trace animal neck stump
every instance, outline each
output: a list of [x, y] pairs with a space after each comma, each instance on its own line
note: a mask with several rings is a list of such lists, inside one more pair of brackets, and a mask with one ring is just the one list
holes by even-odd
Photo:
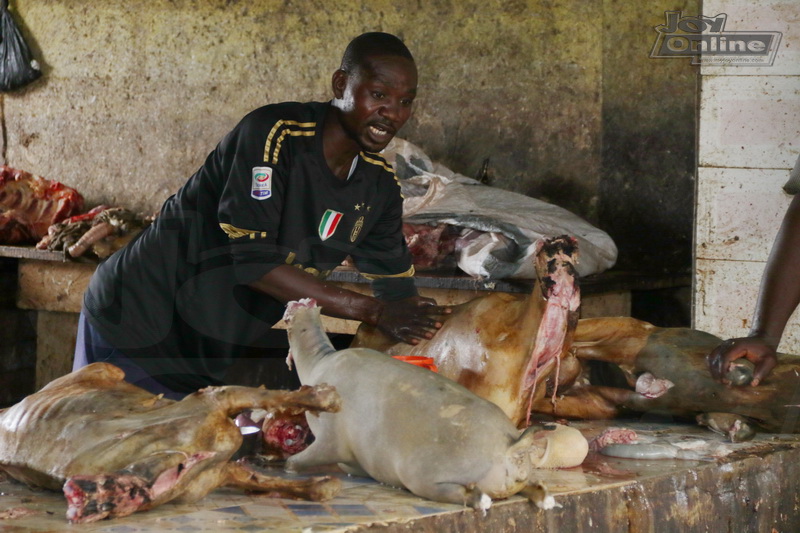
[[306, 418], [316, 439], [307, 449], [289, 458], [286, 464], [288, 470], [295, 471], [336, 463], [349, 474], [367, 476], [389, 485], [406, 488], [420, 497], [444, 502], [468, 505], [486, 511], [494, 498], [506, 498], [521, 491], [541, 507], [549, 508], [555, 503], [536, 482], [536, 469], [578, 466], [588, 453], [588, 443], [578, 430], [564, 426], [531, 427], [524, 431], [518, 429], [498, 406], [477, 396], [459, 384], [434, 372], [394, 359], [386, 354], [367, 348], [334, 349], [322, 328], [319, 309], [312, 299], [289, 303], [285, 317], [291, 353], [302, 384], [311, 385], [325, 382], [335, 387], [342, 399], [341, 411]]
[[432, 357], [441, 374], [500, 407], [516, 426], [523, 427], [529, 425], [531, 404], [545, 397], [546, 388], [537, 386], [555, 371], [558, 375], [561, 360], [566, 356], [578, 318], [580, 294], [575, 267], [578, 259], [577, 241], [567, 235], [539, 241], [534, 258], [537, 277], [531, 294], [488, 293], [456, 307], [433, 339], [413, 345], [393, 342], [373, 327], [361, 325], [351, 347], [368, 347], [394, 355], [419, 355]]
[[330, 386], [304, 387], [296, 391], [275, 391], [246, 387], [210, 387], [199, 391], [178, 402], [161, 398], [123, 381], [124, 373], [112, 364], [96, 363], [54, 381], [41, 390], [0, 413], [0, 470], [17, 480], [31, 485], [64, 492], [68, 503], [67, 518], [72, 523], [87, 523], [110, 517], [120, 517], [155, 507], [169, 501], [196, 501], [217, 487], [225, 485], [256, 491], [266, 491], [287, 497], [323, 500], [332, 498], [340, 488], [339, 480], [329, 477], [290, 480], [267, 476], [241, 461], [231, 463], [230, 459], [242, 444], [242, 435], [232, 418], [246, 409], [260, 408], [287, 413], [333, 411], [339, 408], [339, 397]]

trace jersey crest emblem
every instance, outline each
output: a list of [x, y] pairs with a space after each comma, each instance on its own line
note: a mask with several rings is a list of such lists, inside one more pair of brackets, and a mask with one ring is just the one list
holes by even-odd
[[272, 197], [272, 177], [273, 169], [270, 167], [253, 167], [252, 172], [251, 193], [251, 197], [257, 200], [263, 200]]
[[333, 210], [329, 209], [322, 215], [318, 230], [321, 240], [326, 240], [332, 236], [336, 230], [344, 214]]
[[361, 215], [356, 221], [350, 235], [350, 241], [355, 242], [363, 226], [365, 217]]

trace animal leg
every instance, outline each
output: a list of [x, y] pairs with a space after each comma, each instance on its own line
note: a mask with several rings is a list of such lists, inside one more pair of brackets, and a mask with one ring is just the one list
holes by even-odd
[[623, 405], [630, 401], [635, 392], [627, 389], [599, 386], [583, 386], [569, 390], [564, 396], [558, 397], [554, 403], [548, 398], [537, 400], [532, 407], [533, 412], [548, 414], [560, 418], [585, 419], [609, 419], [617, 417], [620, 413]]
[[89, 382], [95, 384], [105, 384], [112, 385], [117, 382], [122, 382], [125, 376], [124, 371], [113, 365], [106, 363], [93, 363], [76, 371], [52, 381], [43, 387], [42, 390], [75, 384], [83, 382]]
[[354, 462], [355, 463], [339, 463], [339, 467], [348, 474], [352, 476], [363, 477], [371, 477], [361, 466]]
[[717, 433], [724, 435], [732, 443], [748, 441], [754, 438], [756, 432], [748, 421], [747, 417], [731, 413], [708, 412], [697, 415], [696, 419], [699, 425], [706, 426], [711, 430]]
[[285, 498], [302, 499], [317, 501], [328, 501], [337, 495], [341, 488], [341, 480], [330, 476], [319, 476], [306, 479], [287, 479], [275, 476], [266, 475], [251, 468], [241, 461], [226, 464], [222, 485], [234, 486], [247, 490], [272, 493], [276, 496]]
[[556, 502], [552, 495], [550, 495], [545, 486], [538, 483], [532, 483], [521, 490], [519, 494], [526, 497], [540, 509], [547, 510], [562, 506]]
[[413, 493], [418, 496], [428, 499], [441, 502], [465, 505], [477, 510], [486, 511], [491, 507], [492, 501], [491, 497], [475, 486], [465, 486], [459, 483], [447, 482], [441, 482], [437, 483], [428, 483], [424, 485], [413, 485], [409, 484], [408, 489]]
[[326, 384], [321, 384], [314, 386], [305, 385], [294, 391], [276, 390], [236, 386], [210, 387], [201, 390], [187, 397], [184, 401], [194, 397], [218, 407], [229, 416], [237, 415], [246, 409], [260, 408], [288, 414], [298, 414], [305, 411], [317, 412], [321, 411], [336, 412], [340, 407], [340, 399], [334, 388]]
[[306, 449], [288, 458], [285, 464], [285, 469], [289, 472], [299, 472], [306, 471], [315, 467], [348, 462], [335, 448], [336, 438], [322, 438], [317, 435], [317, 439]]
[[592, 318], [579, 320], [573, 338], [573, 351], [579, 359], [591, 359], [605, 361], [620, 365], [633, 365], [637, 356], [647, 343], [649, 337], [658, 328], [646, 322], [627, 317], [615, 317], [611, 318]]

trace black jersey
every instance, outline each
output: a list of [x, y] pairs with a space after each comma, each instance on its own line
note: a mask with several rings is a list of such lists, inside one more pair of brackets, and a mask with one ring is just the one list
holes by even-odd
[[377, 277], [413, 275], [411, 260], [402, 235], [402, 196], [393, 170], [379, 154], [360, 152], [349, 180], [340, 180], [329, 170], [322, 151], [322, 126], [329, 103], [287, 103], [262, 107], [248, 114], [212, 151], [201, 168], [163, 206], [156, 221], [129, 244], [99, 266], [84, 297], [84, 310], [90, 322], [108, 342], [136, 361], [149, 374], [178, 392], [217, 383], [241, 346], [258, 346], [271, 326], [283, 316], [283, 304], [246, 286], [279, 265], [290, 264], [323, 279], [350, 254], [361, 273]]

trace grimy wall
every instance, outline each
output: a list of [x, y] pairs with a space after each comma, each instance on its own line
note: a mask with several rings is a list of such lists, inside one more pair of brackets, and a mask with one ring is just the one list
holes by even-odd
[[288, 100], [324, 100], [330, 97], [330, 78], [349, 39], [364, 31], [381, 30], [401, 35], [418, 60], [421, 86], [414, 116], [401, 134], [456, 171], [474, 177], [488, 157], [493, 186], [535, 196], [566, 207], [608, 231], [619, 242], [622, 267], [665, 271], [686, 270], [690, 267], [695, 123], [695, 71], [686, 61], [649, 59], [648, 54], [666, 9], [699, 14], [699, 0], [680, 2], [628, 2], [620, 0], [508, 0], [356, 1], [352, 2], [241, 0], [11, 0], [11, 6], [44, 69], [44, 78], [23, 90], [2, 96], [3, 162], [77, 187], [92, 206], [104, 202], [151, 213], [188, 178], [218, 141], [246, 112], [263, 104]]

